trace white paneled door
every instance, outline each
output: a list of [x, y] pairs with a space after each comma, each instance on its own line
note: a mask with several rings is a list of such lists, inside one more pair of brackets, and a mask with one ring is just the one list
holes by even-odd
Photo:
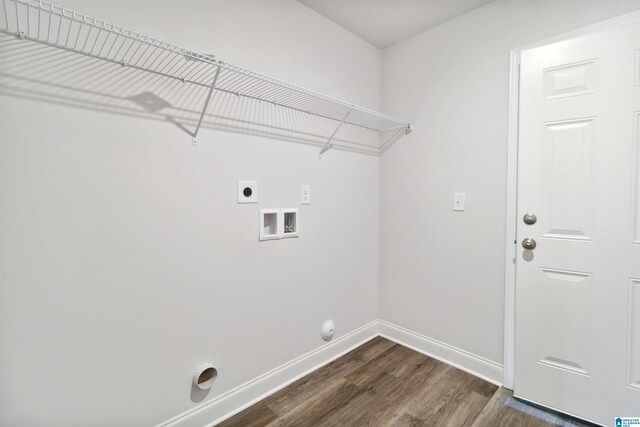
[[640, 417], [640, 19], [633, 19], [577, 38], [525, 51], [521, 54], [518, 172], [518, 198], [516, 311], [515, 396], [604, 425], [614, 425], [616, 417]]

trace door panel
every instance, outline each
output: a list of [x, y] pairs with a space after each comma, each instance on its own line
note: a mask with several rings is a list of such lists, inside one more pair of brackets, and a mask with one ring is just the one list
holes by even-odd
[[632, 224], [631, 243], [640, 244], [640, 145], [640, 111], [635, 111], [633, 118], [634, 131], [633, 134], [633, 147], [635, 155], [634, 158], [634, 181], [633, 186], [634, 208], [632, 219]]
[[[521, 54], [518, 171], [518, 252], [516, 262], [516, 321], [515, 396], [605, 425], [611, 425], [617, 416], [640, 416], [640, 75], [640, 18], [581, 37], [525, 51]], [[526, 213], [534, 213], [539, 220], [530, 226], [521, 220]], [[523, 248], [520, 243], [526, 238], [534, 239], [538, 245], [532, 250]]]
[[640, 279], [630, 279], [630, 287], [629, 322], [629, 352], [628, 356], [629, 364], [629, 386], [640, 390]]
[[593, 176], [592, 172], [594, 131], [594, 118], [589, 118], [551, 123], [546, 123], [541, 162], [542, 194], [548, 198], [544, 203], [546, 212], [540, 216], [546, 227], [543, 237], [585, 240], [591, 240]]
[[573, 64], [567, 64], [547, 69], [544, 71], [545, 93], [545, 100], [550, 100], [563, 98], [571, 96], [590, 94], [596, 92], [596, 59]]
[[591, 278], [591, 273], [585, 273], [545, 269], [541, 269], [540, 292], [539, 336], [538, 340], [539, 350], [539, 363], [581, 374], [588, 375], [591, 344], [589, 333], [589, 313]]

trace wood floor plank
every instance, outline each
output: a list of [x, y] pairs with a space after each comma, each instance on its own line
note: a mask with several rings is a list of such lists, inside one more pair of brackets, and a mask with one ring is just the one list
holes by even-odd
[[471, 391], [464, 396], [464, 400], [459, 403], [457, 407], [454, 407], [447, 417], [439, 424], [444, 427], [448, 427], [471, 426], [481, 413], [484, 408], [490, 400], [490, 397], [475, 392], [475, 391]]
[[360, 392], [359, 387], [343, 379], [341, 379], [327, 387], [303, 405], [298, 406], [269, 424], [270, 427], [295, 426], [312, 426], [319, 425], [324, 416], [346, 406], [353, 397]]
[[284, 415], [316, 394], [324, 387], [331, 384], [337, 379], [352, 372], [395, 345], [392, 341], [377, 337], [330, 363], [313, 372], [263, 400], [266, 405], [278, 415]]
[[500, 387], [496, 385], [482, 379], [478, 377], [468, 374], [471, 380], [468, 385], [471, 390], [479, 394], [488, 398], [491, 398]]
[[416, 352], [400, 345], [396, 344], [393, 346], [352, 372], [345, 376], [345, 379], [357, 385], [360, 385], [367, 381], [372, 376], [385, 372], [389, 372], [395, 369], [404, 363], [406, 359]]
[[378, 424], [379, 426], [410, 427], [431, 427], [422, 420], [418, 419], [413, 416], [409, 414], [403, 414], [392, 424], [383, 424], [385, 423]]
[[261, 402], [260, 402], [219, 424], [218, 427], [262, 427], [267, 425], [272, 421], [276, 420], [278, 417], [274, 412]]
[[[368, 410], [362, 414], [358, 422], [361, 425], [373, 426], [378, 425], [406, 425], [409, 414], [404, 412], [407, 408], [407, 403], [411, 401], [416, 391], [422, 389], [429, 381], [433, 375], [433, 371], [439, 366], [445, 366], [442, 363], [425, 356], [417, 358], [418, 362], [413, 364], [409, 364], [402, 371], [392, 370], [389, 374], [398, 379], [397, 387], [389, 388], [384, 395], [379, 395], [371, 394], [363, 398], [368, 398]], [[416, 417], [412, 417], [411, 423], [418, 425]]]
[[447, 375], [450, 367], [438, 361], [438, 364], [430, 371], [428, 376], [420, 384], [413, 388], [412, 392], [402, 403], [400, 413], [409, 413], [415, 415], [418, 413], [424, 412], [423, 407], [431, 407], [444, 391], [448, 389], [447, 379]]
[[388, 372], [398, 378], [411, 378], [418, 371], [434, 369], [440, 362], [416, 351], [410, 351], [406, 357], [401, 362], [391, 368]]
[[[341, 410], [325, 418], [327, 425], [364, 426], [400, 425], [406, 424], [410, 414], [397, 412], [397, 408], [403, 408], [403, 403], [413, 396], [416, 388], [420, 389], [427, 381], [432, 371], [441, 365], [444, 369], [447, 365], [401, 346], [394, 346], [344, 378], [359, 384], [363, 392], [358, 395]], [[412, 416], [410, 424], [419, 425], [418, 420]]]
[[[421, 406], [416, 406], [410, 413], [432, 425], [451, 425], [456, 426], [456, 420], [463, 419], [470, 424], [477, 418], [483, 409], [484, 405], [478, 407], [477, 402], [472, 399], [474, 389], [479, 387], [478, 383], [484, 381], [472, 375], [449, 366], [442, 380], [437, 384], [441, 387], [432, 390], [427, 399], [423, 401]], [[489, 397], [476, 392], [478, 396], [485, 397], [485, 404], [489, 402]], [[494, 393], [497, 387], [492, 385], [492, 390]]]
[[315, 425], [320, 426], [361, 426], [372, 425], [368, 423], [370, 412], [374, 410], [378, 404], [402, 385], [402, 381], [386, 372], [382, 372], [376, 374], [363, 383], [359, 388], [360, 392], [355, 395], [342, 407], [326, 415], [321, 419], [317, 420]]

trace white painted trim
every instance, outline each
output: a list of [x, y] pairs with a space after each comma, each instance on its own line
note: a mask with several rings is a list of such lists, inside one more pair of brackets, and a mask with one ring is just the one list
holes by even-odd
[[519, 75], [520, 56], [519, 52], [511, 51], [510, 60], [509, 113], [508, 124], [507, 173], [506, 221], [505, 282], [504, 345], [503, 365], [504, 369], [503, 383], [505, 388], [514, 389], [514, 370], [515, 356], [514, 352], [515, 324], [515, 288], [517, 245], [517, 195], [518, 129]]
[[503, 382], [505, 387], [513, 390], [515, 381], [515, 317], [516, 265], [514, 261], [517, 251], [517, 246], [513, 243], [517, 237], [516, 233], [518, 221], [517, 214], [517, 166], [519, 106], [519, 70], [521, 53], [526, 50], [590, 34], [616, 26], [640, 17], [640, 10], [609, 20], [523, 46], [511, 50], [509, 93], [507, 165], [506, 230], [506, 246], [505, 283], [504, 346], [504, 375]]
[[593, 34], [599, 31], [608, 29], [635, 19], [640, 18], [640, 10], [638, 10], [591, 25], [572, 31], [564, 33], [532, 43], [512, 49], [512, 52], [520, 52], [542, 46], [575, 38], [590, 34]]
[[498, 386], [502, 385], [503, 373], [503, 367], [499, 364], [482, 357], [439, 341], [382, 320], [379, 323], [380, 335], [385, 338], [407, 347], [462, 370]]
[[162, 423], [156, 427], [205, 427], [213, 426], [219, 423], [283, 388], [302, 377], [316, 370], [379, 335], [378, 321], [373, 321], [312, 351], [274, 369], [218, 397]]

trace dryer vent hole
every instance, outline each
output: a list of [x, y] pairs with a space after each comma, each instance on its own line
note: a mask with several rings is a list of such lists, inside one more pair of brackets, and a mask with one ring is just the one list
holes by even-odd
[[197, 380], [197, 384], [200, 385], [204, 384], [213, 379], [217, 377], [217, 371], [214, 367], [210, 367], [206, 369], [199, 375], [199, 376]]

